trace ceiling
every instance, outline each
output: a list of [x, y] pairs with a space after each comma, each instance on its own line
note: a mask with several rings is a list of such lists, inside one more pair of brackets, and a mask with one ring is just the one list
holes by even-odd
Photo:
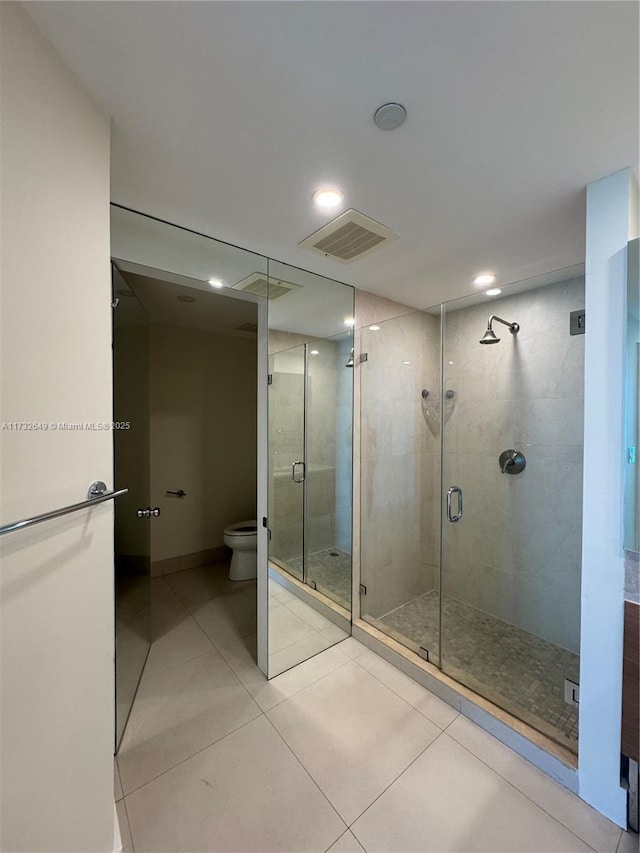
[[[585, 185], [638, 160], [638, 3], [612, 1], [472, 2], [367, 2], [249, 2], [37, 2], [24, 5], [112, 120], [112, 198], [116, 202], [420, 308], [473, 291], [470, 279], [477, 271], [494, 270], [503, 284], [584, 262]], [[401, 238], [349, 266], [317, 256], [297, 244], [333, 216], [313, 210], [310, 195], [323, 182], [340, 186], [347, 204], [397, 231]], [[404, 103], [409, 116], [395, 131], [380, 131], [371, 120], [376, 107], [391, 100]]]
[[[223, 294], [193, 289], [182, 285], [128, 272], [120, 272], [123, 278], [144, 308], [150, 323], [182, 327], [209, 333], [257, 341], [257, 307], [255, 303], [227, 297]], [[122, 308], [126, 316], [123, 325], [134, 325], [133, 320], [141, 310], [135, 301], [128, 297], [126, 289], [120, 290], [116, 288], [116, 295], [120, 297], [119, 312]], [[183, 302], [185, 296], [190, 297], [194, 302]], [[255, 328], [239, 328], [248, 324]]]

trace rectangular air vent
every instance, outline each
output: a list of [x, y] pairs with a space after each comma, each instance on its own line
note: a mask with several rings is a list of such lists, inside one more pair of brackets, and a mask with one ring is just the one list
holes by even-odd
[[300, 242], [299, 245], [324, 256], [345, 263], [350, 263], [379, 248], [399, 236], [394, 231], [351, 208]]
[[263, 297], [267, 297], [271, 302], [301, 288], [302, 286], [270, 277], [269, 278], [263, 273], [256, 272], [243, 279], [231, 288], [236, 289]]

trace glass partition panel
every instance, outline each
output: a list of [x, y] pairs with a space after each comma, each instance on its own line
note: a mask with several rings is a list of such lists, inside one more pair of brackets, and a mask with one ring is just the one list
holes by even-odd
[[570, 269], [552, 276], [551, 283], [538, 279], [507, 288], [495, 297], [480, 295], [446, 304], [444, 318], [444, 392], [452, 394], [452, 415], [443, 427], [443, 498], [441, 664], [443, 671], [570, 749], [576, 750], [578, 707], [571, 697], [579, 679], [579, 656], [582, 505], [584, 335], [570, 325], [570, 314], [584, 310], [584, 277]]
[[350, 633], [351, 547], [351, 512], [353, 371], [352, 366], [353, 288], [283, 264], [269, 261], [269, 327], [270, 377], [269, 393], [270, 479], [269, 528], [270, 532], [269, 673], [271, 677], [342, 640]]
[[353, 335], [349, 331], [336, 338], [316, 341], [307, 345], [307, 378], [306, 457], [307, 461], [306, 484], [307, 517], [306, 528], [306, 579], [309, 584], [347, 611], [351, 612], [352, 466], [352, 443]]
[[[433, 312], [414, 312], [364, 328], [360, 332], [362, 354], [367, 358], [357, 368], [360, 380], [361, 441], [361, 580], [363, 585], [360, 603], [362, 617], [425, 658], [437, 663], [439, 644], [439, 545], [440, 443], [442, 404], [440, 385], [440, 311]], [[444, 417], [449, 418], [451, 401], [445, 397]]]

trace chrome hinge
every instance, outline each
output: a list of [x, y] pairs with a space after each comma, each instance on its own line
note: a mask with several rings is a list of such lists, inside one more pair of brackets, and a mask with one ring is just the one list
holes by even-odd
[[363, 584], [360, 584], [359, 587], [360, 595], [367, 595], [367, 586]]
[[360, 353], [358, 357], [358, 364], [361, 364], [368, 361], [368, 353]]
[[564, 683], [564, 701], [568, 704], [574, 706], [579, 706], [580, 692], [579, 684], [569, 679], [565, 678]]
[[429, 662], [429, 650], [424, 647], [420, 646], [418, 650], [418, 655], [423, 659], [428, 662]]
[[268, 385], [272, 385], [273, 383], [273, 374], [269, 373], [267, 376], [267, 383]]

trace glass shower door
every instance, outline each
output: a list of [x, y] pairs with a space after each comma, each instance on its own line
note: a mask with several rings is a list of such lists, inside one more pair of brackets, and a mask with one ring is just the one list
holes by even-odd
[[577, 698], [580, 602], [582, 455], [583, 336], [570, 336], [568, 314], [584, 303], [584, 280], [573, 279], [490, 300], [464, 299], [443, 306], [443, 394], [450, 399], [450, 418], [443, 423], [441, 668], [452, 677], [569, 749], [577, 751]]
[[269, 525], [271, 533], [269, 545], [269, 559], [301, 581], [304, 581], [304, 483], [306, 470], [305, 457], [305, 397], [306, 345], [301, 345], [270, 355], [269, 430], [270, 493], [269, 497], [270, 515]]

